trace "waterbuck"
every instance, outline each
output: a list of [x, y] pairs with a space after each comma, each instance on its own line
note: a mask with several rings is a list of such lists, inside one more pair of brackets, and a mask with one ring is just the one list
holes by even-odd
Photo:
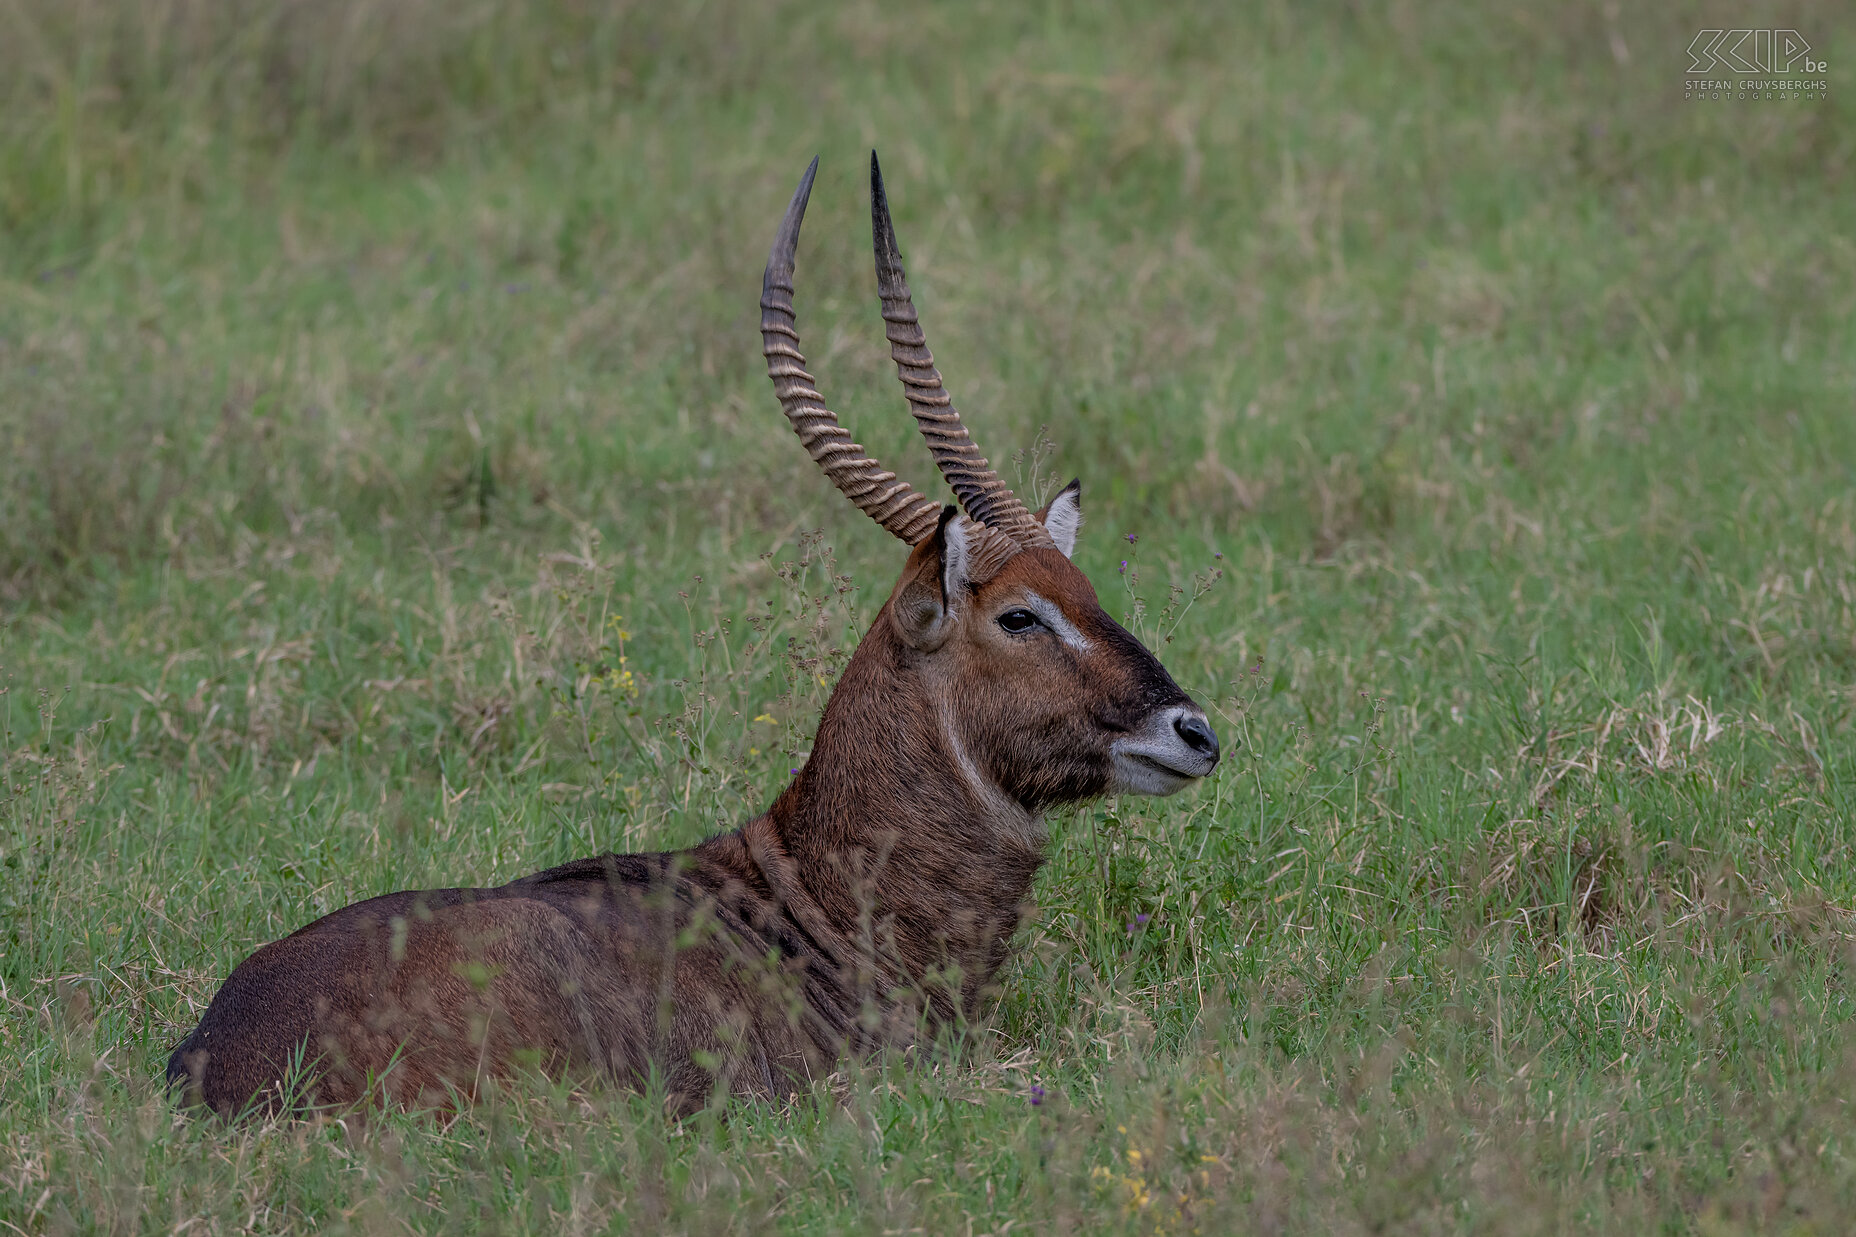
[[793, 310], [793, 259], [818, 160], [801, 179], [773, 243], [761, 294], [763, 353], [782, 409], [813, 459], [853, 504], [911, 547], [903, 572], [828, 699], [808, 760], [766, 813], [686, 851], [589, 857], [493, 888], [398, 892], [350, 905], [260, 949], [236, 967], [168, 1063], [169, 1084], [220, 1113], [307, 1103], [338, 1106], [369, 1099], [418, 1106], [467, 1100], [485, 1078], [536, 1067], [554, 1076], [599, 1074], [641, 1087], [658, 1078], [673, 1110], [690, 1111], [725, 1093], [782, 1098], [831, 1068], [840, 1055], [904, 1041], [974, 1016], [1006, 953], [1043, 855], [1045, 810], [1111, 793], [1169, 794], [1214, 770], [1220, 745], [1205, 717], [1147, 649], [1103, 611], [1088, 580], [1069, 560], [1082, 517], [1076, 481], [1032, 514], [981, 457], [944, 389], [913, 309], [874, 154], [871, 169], [876, 268], [883, 318], [909, 405], [960, 506], [943, 506], [879, 467], [836, 421], [804, 368]]

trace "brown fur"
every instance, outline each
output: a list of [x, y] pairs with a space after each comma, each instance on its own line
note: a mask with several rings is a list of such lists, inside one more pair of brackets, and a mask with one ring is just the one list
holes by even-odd
[[423, 1107], [473, 1095], [482, 1080], [530, 1067], [555, 1075], [591, 1072], [636, 1085], [661, 1076], [675, 1111], [694, 1110], [714, 1094], [788, 1095], [849, 1052], [907, 1040], [974, 1016], [1005, 957], [1043, 853], [1043, 811], [1115, 789], [1164, 795], [1211, 771], [1219, 757], [1216, 735], [1151, 654], [1101, 610], [1091, 585], [1067, 560], [1082, 514], [1075, 482], [1033, 518], [990, 470], [954, 414], [913, 313], [873, 154], [872, 196], [880, 295], [898, 369], [937, 462], [979, 525], [912, 492], [851, 444], [804, 372], [792, 307], [793, 254], [817, 162], [803, 176], [776, 237], [763, 282], [763, 348], [781, 405], [814, 459], [855, 504], [915, 546], [901, 577], [828, 702], [807, 764], [763, 816], [684, 852], [587, 858], [495, 888], [396, 893], [349, 906], [259, 950], [236, 968], [168, 1063], [169, 1082], [220, 1113], [306, 1102], [343, 1105], [371, 1098]]
[[[764, 815], [684, 852], [587, 858], [495, 888], [402, 892], [353, 904], [260, 949], [236, 968], [168, 1063], [170, 1081], [221, 1114], [279, 1104], [293, 1058], [304, 1061], [302, 1101], [341, 1105], [371, 1097], [419, 1107], [472, 1096], [481, 1080], [531, 1067], [555, 1075], [590, 1071], [638, 1087], [657, 1071], [677, 1111], [697, 1109], [716, 1093], [787, 1096], [847, 1052], [908, 1039], [975, 1015], [1007, 952], [1043, 854], [1043, 810], [1103, 793], [1111, 784], [1109, 744], [1186, 698], [1150, 653], [1103, 612], [1088, 581], [1057, 549], [1026, 549], [981, 582], [948, 579], [949, 518], [917, 548], [828, 702], [807, 764]], [[1056, 606], [1088, 643], [1082, 650], [1048, 632], [1011, 636], [997, 617], [1032, 591]]]

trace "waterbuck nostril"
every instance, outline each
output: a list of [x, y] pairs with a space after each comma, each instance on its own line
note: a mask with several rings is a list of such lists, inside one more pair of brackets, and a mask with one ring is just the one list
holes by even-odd
[[1219, 750], [1218, 738], [1204, 717], [1194, 714], [1181, 714], [1175, 718], [1174, 728], [1183, 741], [1195, 751], [1215, 758]]

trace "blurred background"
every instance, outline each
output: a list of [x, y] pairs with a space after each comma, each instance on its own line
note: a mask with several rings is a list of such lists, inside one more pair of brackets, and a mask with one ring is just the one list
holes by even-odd
[[[1824, 468], [1827, 424], [1808, 396], [1847, 325], [1851, 135], [1846, 98], [1714, 108], [1683, 99], [1687, 47], [1714, 11], [1699, 5], [1180, 5], [1162, 17], [1112, 5], [586, 4], [554, 0], [111, 4], [7, 0], [0, 50], [0, 434], [0, 589], [22, 601], [182, 545], [200, 553], [325, 512], [353, 527], [455, 507], [526, 529], [553, 503], [636, 537], [639, 487], [677, 486], [677, 536], [758, 534], [826, 510], [766, 391], [754, 331], [757, 278], [777, 211], [813, 153], [822, 176], [801, 255], [801, 321], [829, 397], [880, 456], [920, 483], [927, 475], [887, 377], [869, 267], [863, 160], [872, 146], [888, 159], [902, 239], [942, 366], [987, 449], [1003, 460], [1046, 426], [1092, 499], [1219, 534], [1259, 521], [1298, 554], [1443, 521], [1505, 539], [1496, 494], [1548, 521], [1686, 471], [1725, 502], [1727, 470]], [[1850, 25], [1834, 5], [1764, 6], [1761, 23], [1803, 30], [1829, 56]], [[1744, 434], [1765, 443], [1754, 456], [1716, 448]]]
[[[0, 1221], [17, 1231], [624, 1227], [695, 1231], [1057, 1231], [1841, 1231], [1856, 1196], [1851, 944], [1856, 938], [1856, 138], [1851, 7], [1832, 3], [949, 3], [506, 0], [0, 0], [0, 1095]], [[1217, 778], [1173, 800], [1096, 803], [1062, 816], [995, 1013], [952, 1068], [878, 1061], [809, 1108], [739, 1111], [690, 1133], [627, 1097], [521, 1093], [450, 1120], [228, 1130], [176, 1120], [156, 1082], [165, 1055], [239, 958], [323, 912], [391, 888], [493, 884], [590, 851], [680, 846], [762, 809], [801, 761], [830, 684], [896, 576], [902, 548], [829, 488], [779, 416], [759, 355], [758, 284], [774, 225], [808, 159], [822, 157], [798, 262], [799, 327], [825, 396], [873, 453], [928, 493], [942, 493], [895, 384], [873, 288], [865, 176], [879, 149], [918, 309], [949, 387], [984, 450], [1031, 499], [1079, 475], [1088, 517], [1077, 557], [1104, 601], [1211, 711], [1229, 752]], [[1690, 49], [1705, 28], [1796, 30], [1829, 89], [1788, 98], [1693, 97]]]

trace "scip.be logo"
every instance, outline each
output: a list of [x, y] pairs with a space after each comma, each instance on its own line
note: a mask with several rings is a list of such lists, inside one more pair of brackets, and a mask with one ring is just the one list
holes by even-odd
[[1703, 29], [1687, 48], [1690, 61], [1688, 76], [1707, 76], [1721, 69], [1743, 75], [1791, 72], [1795, 69], [1807, 74], [1827, 72], [1827, 62], [1809, 58], [1810, 46], [1798, 31], [1787, 29]]

